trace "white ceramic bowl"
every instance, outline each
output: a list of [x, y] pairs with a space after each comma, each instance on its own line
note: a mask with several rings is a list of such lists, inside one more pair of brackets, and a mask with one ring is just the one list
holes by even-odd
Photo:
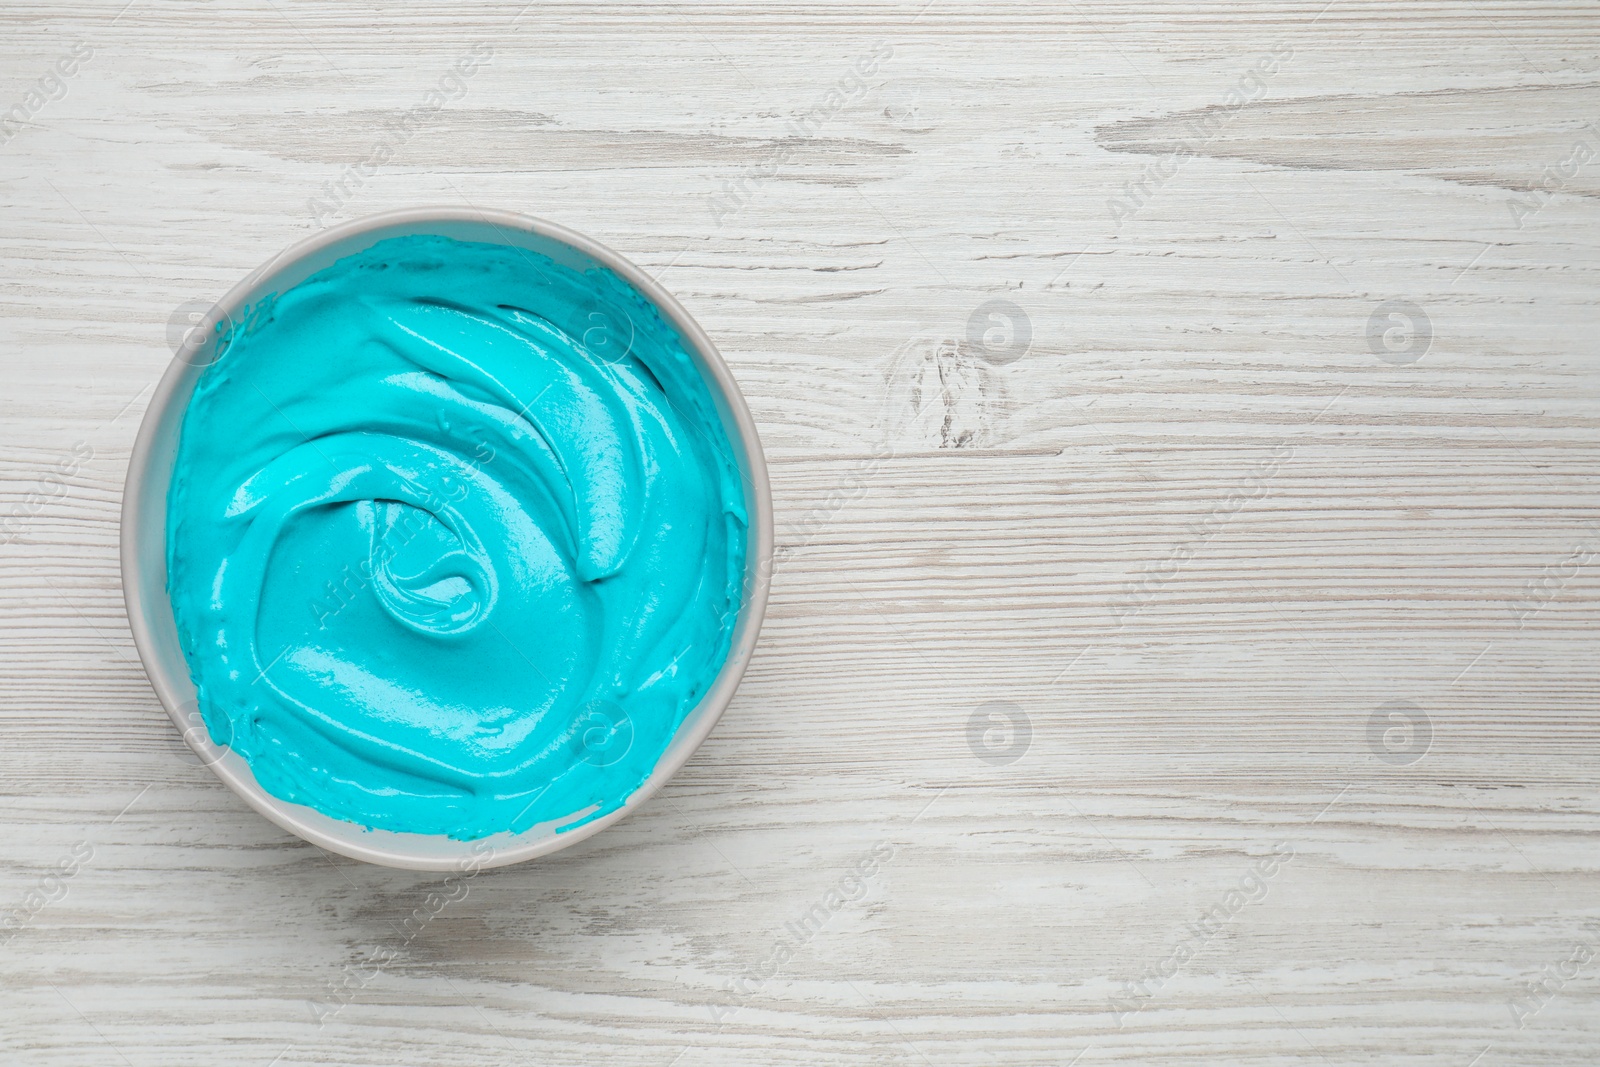
[[[121, 557], [124, 594], [132, 632], [152, 686], [191, 748], [251, 807], [281, 827], [327, 849], [358, 860], [415, 870], [461, 870], [518, 863], [572, 845], [616, 822], [645, 801], [684, 764], [709, 733], [734, 694], [755, 644], [767, 602], [773, 544], [772, 508], [765, 461], [754, 423], [733, 377], [711, 341], [673, 297], [641, 269], [614, 252], [564, 227], [511, 212], [447, 209], [406, 210], [375, 215], [322, 231], [288, 248], [235, 286], [183, 340], [145, 415], [130, 461], [122, 508]], [[464, 843], [444, 836], [369, 830], [271, 795], [258, 784], [248, 764], [230, 749], [214, 745], [198, 713], [197, 693], [178, 639], [167, 587], [166, 540], [167, 500], [183, 416], [204, 366], [215, 358], [216, 322], [232, 323], [261, 297], [290, 288], [333, 263], [390, 237], [439, 235], [534, 250], [579, 270], [603, 265], [633, 285], [677, 331], [707, 384], [740, 468], [750, 521], [744, 596], [726, 661], [708, 692], [685, 719], [652, 774], [619, 810], [562, 834], [545, 825]]]

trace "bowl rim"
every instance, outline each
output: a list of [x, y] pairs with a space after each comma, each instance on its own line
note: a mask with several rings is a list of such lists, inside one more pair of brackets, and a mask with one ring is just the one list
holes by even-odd
[[[754, 420], [729, 367], [708, 335], [669, 291], [636, 264], [594, 239], [551, 221], [507, 210], [451, 207], [411, 207], [376, 213], [323, 229], [294, 242], [244, 277], [212, 306], [229, 320], [251, 301], [276, 290], [266, 285], [289, 268], [343, 242], [379, 233], [364, 249], [390, 236], [426, 235], [428, 225], [485, 224], [500, 232], [500, 244], [519, 248], [510, 235], [524, 234], [563, 245], [625, 279], [675, 327], [701, 374], [720, 396], [725, 433], [732, 430], [744, 460], [735, 464], [743, 484], [748, 525], [743, 596], [727, 655], [707, 693], [687, 713], [649, 777], [615, 810], [567, 831], [495, 835], [473, 841], [368, 829], [270, 794], [257, 782], [248, 764], [228, 747], [214, 745], [203, 726], [197, 730], [183, 692], [195, 688], [181, 650], [175, 665], [160, 655], [140, 573], [142, 565], [140, 522], [163, 428], [185, 380], [197, 380], [200, 369], [183, 355], [204, 345], [204, 340], [179, 347], [144, 411], [129, 461], [120, 515], [119, 554], [124, 601], [135, 644], [153, 690], [190, 747], [248, 805], [276, 825], [316, 845], [352, 859], [408, 870], [474, 870], [523, 862], [567, 848], [620, 821], [652, 797], [697, 751], [729, 705], [756, 645], [767, 606], [772, 569], [774, 526], [767, 464]], [[432, 849], [407, 851], [405, 839], [431, 843]], [[166, 529], [163, 517], [160, 557], [165, 572]], [[185, 410], [194, 388], [182, 396]], [[165, 493], [158, 505], [165, 516]]]

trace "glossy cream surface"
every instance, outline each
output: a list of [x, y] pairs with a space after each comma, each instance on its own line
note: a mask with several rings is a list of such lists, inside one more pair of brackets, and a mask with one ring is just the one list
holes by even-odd
[[724, 663], [740, 602], [748, 526], [740, 478], [710, 393], [673, 327], [626, 281], [604, 268], [577, 270], [530, 251], [439, 237], [401, 237], [382, 242], [251, 308], [203, 374], [184, 418], [168, 506], [168, 584], [177, 625], [209, 733], [241, 754], [267, 792], [368, 827], [471, 839], [552, 822], [565, 830], [616, 809], [641, 785]]

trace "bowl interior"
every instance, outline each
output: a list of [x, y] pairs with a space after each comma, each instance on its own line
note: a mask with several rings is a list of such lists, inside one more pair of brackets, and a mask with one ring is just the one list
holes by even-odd
[[[280, 826], [332, 851], [368, 862], [418, 870], [465, 870], [521, 862], [575, 843], [613, 823], [639, 805], [679, 769], [708, 734], [732, 696], [753, 649], [766, 604], [772, 552], [771, 503], [765, 465], [754, 424], [731, 375], [712, 343], [674, 299], [638, 267], [590, 240], [553, 224], [512, 213], [423, 209], [376, 216], [324, 231], [286, 250], [238, 284], [184, 340], [148, 408], [133, 452], [124, 493], [121, 548], [124, 592], [135, 641], [155, 691], [192, 748], [247, 804]], [[473, 841], [366, 829], [266, 793], [240, 755], [213, 743], [199, 715], [197, 696], [179, 641], [166, 584], [166, 509], [184, 413], [205, 365], [215, 358], [221, 326], [236, 324], [260, 298], [285, 291], [341, 259], [392, 237], [431, 235], [530, 249], [578, 271], [604, 266], [626, 280], [655, 306], [675, 330], [708, 386], [738, 465], [750, 520], [743, 599], [726, 660], [709, 691], [684, 720], [651, 776], [617, 811], [561, 834], [549, 823]]]

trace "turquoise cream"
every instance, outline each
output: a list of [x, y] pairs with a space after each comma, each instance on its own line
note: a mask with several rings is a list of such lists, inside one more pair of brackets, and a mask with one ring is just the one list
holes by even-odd
[[708, 690], [727, 657], [743, 580], [748, 522], [738, 469], [711, 394], [675, 331], [637, 290], [608, 269], [578, 270], [523, 249], [421, 236], [387, 239], [248, 309], [203, 373], [184, 418], [168, 505], [168, 585], [179, 633], [210, 736], [240, 754], [269, 793], [371, 828], [472, 839], [547, 823], [566, 830], [617, 809], [649, 776], [687, 714]]

